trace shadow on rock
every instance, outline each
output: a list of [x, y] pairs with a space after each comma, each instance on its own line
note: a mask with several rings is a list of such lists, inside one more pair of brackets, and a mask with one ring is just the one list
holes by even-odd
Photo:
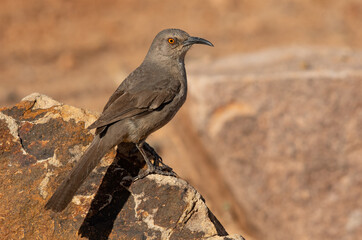
[[89, 210], [79, 230], [78, 234], [89, 239], [108, 239], [108, 237], [112, 231], [115, 220], [131, 194], [128, 188], [131, 184], [134, 177], [137, 176], [144, 163], [135, 145], [131, 143], [121, 143], [117, 149], [117, 154], [113, 162], [109, 167], [95, 196], [92, 202]]

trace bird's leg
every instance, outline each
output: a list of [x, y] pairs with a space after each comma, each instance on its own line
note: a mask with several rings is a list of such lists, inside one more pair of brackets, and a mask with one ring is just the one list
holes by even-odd
[[146, 143], [143, 144], [143, 148], [146, 152], [147, 151], [153, 156], [154, 160], [154, 161], [153, 165], [155, 166], [159, 166], [159, 164], [163, 162], [161, 156], [154, 150], [155, 149], [148, 144]]
[[173, 169], [164, 163], [161, 157], [155, 150], [155, 149], [148, 144], [144, 142], [143, 147], [146, 151], [150, 152], [154, 159], [154, 164], [153, 164], [156, 168], [159, 167], [163, 170], [171, 172]]
[[147, 165], [148, 169], [146, 169], [150, 172], [153, 172], [155, 170], [155, 166], [151, 163], [147, 156], [147, 155], [144, 150], [143, 147], [144, 142], [140, 142], [142, 143], [137, 143], [136, 146], [140, 152], [144, 159]]
[[[150, 174], [158, 174], [168, 176], [176, 176], [176, 175], [172, 170], [173, 169], [166, 165], [167, 168], [160, 167], [159, 166], [155, 166], [151, 163], [146, 154], [143, 147], [144, 147], [144, 142], [140, 142], [142, 143], [137, 143], [136, 146], [142, 155], [146, 163], [148, 168], [143, 172], [145, 173], [140, 174], [134, 178], [134, 181], [140, 180]], [[152, 148], [153, 151], [158, 155], [153, 148], [148, 145], [148, 147]], [[168, 169], [166, 168], [171, 169], [171, 170], [166, 171], [163, 170]]]

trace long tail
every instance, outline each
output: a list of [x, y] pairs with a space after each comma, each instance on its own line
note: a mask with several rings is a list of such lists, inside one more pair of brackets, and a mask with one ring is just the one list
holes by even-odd
[[50, 209], [57, 212], [63, 211], [71, 201], [76, 192], [88, 176], [97, 165], [105, 154], [110, 150], [102, 143], [103, 141], [97, 135], [91, 144], [76, 165], [71, 171], [66, 178], [57, 189], [45, 206], [46, 209]]

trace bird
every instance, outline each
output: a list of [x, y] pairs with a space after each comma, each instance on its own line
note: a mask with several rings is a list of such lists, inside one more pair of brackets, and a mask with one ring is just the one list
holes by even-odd
[[190, 36], [187, 32], [180, 29], [164, 29], [156, 35], [143, 61], [119, 86], [111, 96], [106, 104], [100, 117], [87, 128], [95, 130], [95, 137], [80, 159], [46, 204], [44, 208], [59, 212], [63, 211], [71, 201], [77, 190], [100, 161], [104, 155], [114, 147], [123, 142], [134, 143], [147, 164], [147, 171], [140, 177], [159, 172], [155, 165], [151, 163], [146, 154], [144, 147], [146, 138], [151, 134], [169, 122], [185, 102], [187, 94], [187, 81], [184, 57], [193, 44], [201, 44], [214, 46], [211, 42], [203, 38]]

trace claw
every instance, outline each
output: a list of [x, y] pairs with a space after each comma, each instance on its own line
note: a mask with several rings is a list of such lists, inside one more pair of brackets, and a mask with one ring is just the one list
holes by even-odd
[[166, 176], [170, 176], [177, 177], [177, 175], [171, 168], [166, 165], [164, 165], [168, 168], [163, 167], [165, 166], [158, 167], [154, 167], [151, 171], [149, 168], [134, 178], [133, 177], [133, 182], [137, 181], [138, 180], [142, 179], [147, 176], [151, 174], [157, 174]]
[[[150, 174], [158, 174], [168, 176], [172, 176], [176, 177], [178, 175], [174, 172], [173, 172], [172, 168], [168, 166], [162, 162], [162, 159], [152, 147], [147, 144], [144, 144], [144, 142], [143, 142], [136, 144], [136, 145], [138, 149], [142, 155], [145, 161], [147, 166], [147, 170], [146, 170], [141, 174], [140, 174], [133, 179], [133, 181], [136, 181], [141, 179], [145, 177]], [[152, 154], [154, 158], [154, 160], [153, 164], [151, 163], [146, 154], [144, 150], [144, 148]]]

